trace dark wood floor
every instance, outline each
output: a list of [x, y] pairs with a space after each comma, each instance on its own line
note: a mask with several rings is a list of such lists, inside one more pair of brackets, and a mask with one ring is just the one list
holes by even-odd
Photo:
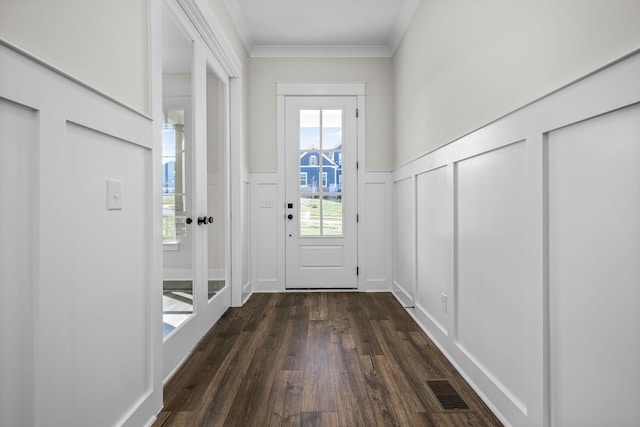
[[[285, 294], [254, 294], [243, 307], [229, 309], [197, 347], [191, 357], [166, 386], [164, 408], [153, 426], [494, 426], [502, 425], [390, 293], [289, 293]], [[426, 382], [434, 379], [447, 379], [469, 406], [469, 410], [445, 411], [437, 401]]]

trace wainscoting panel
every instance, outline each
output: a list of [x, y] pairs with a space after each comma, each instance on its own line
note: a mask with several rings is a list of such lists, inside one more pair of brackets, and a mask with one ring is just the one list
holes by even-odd
[[525, 338], [522, 332], [525, 328], [526, 314], [522, 309], [525, 293], [525, 165], [525, 142], [519, 142], [457, 163], [457, 233], [457, 267], [455, 327], [458, 346], [472, 359], [525, 411]]
[[242, 207], [243, 205], [241, 223], [242, 223], [241, 230], [242, 251], [241, 252], [242, 261], [241, 266], [241, 274], [242, 294], [241, 299], [243, 303], [252, 294], [251, 283], [251, 270], [250, 257], [251, 231], [249, 218], [251, 214], [251, 190], [248, 171], [245, 171], [242, 186]]
[[33, 196], [36, 191], [36, 179], [35, 160], [38, 148], [38, 112], [0, 97], [0, 198], [2, 207], [0, 213], [0, 379], [0, 426], [26, 426], [35, 424], [34, 399], [35, 393], [34, 370], [34, 276], [37, 268], [36, 255], [36, 238], [32, 225], [36, 219], [36, 201]]
[[456, 367], [506, 425], [530, 427], [634, 426], [640, 418], [640, 333], [640, 267], [640, 78], [640, 53], [635, 53], [465, 136], [394, 171], [394, 291], [398, 299], [410, 307], [415, 295], [415, 308], [407, 308]]
[[252, 174], [252, 201], [250, 208], [252, 219], [252, 280], [253, 292], [279, 292], [285, 290], [284, 275], [284, 208], [283, 203], [284, 195], [279, 193], [282, 189], [278, 183], [276, 174], [268, 174]]
[[447, 335], [449, 327], [448, 314], [453, 311], [453, 247], [452, 243], [453, 220], [453, 210], [451, 183], [449, 177], [450, 167], [445, 166], [418, 175], [416, 179], [417, 229], [417, 288], [416, 307], [428, 315], [429, 319]]
[[[148, 196], [147, 178], [150, 173], [150, 150], [132, 143], [68, 122], [66, 130], [66, 144], [69, 156], [67, 165], [59, 180], [61, 191], [73, 195], [66, 208], [71, 220], [66, 228], [68, 232], [68, 310], [59, 326], [69, 331], [69, 348], [49, 349], [53, 353], [64, 352], [69, 359], [69, 385], [70, 389], [69, 404], [75, 409], [69, 413], [70, 425], [115, 425], [148, 388], [149, 374], [146, 364], [149, 356], [148, 341], [142, 338], [147, 334], [146, 310], [140, 309], [149, 305], [147, 265], [149, 235], [145, 232], [148, 215], [146, 200]], [[122, 210], [106, 210], [106, 177], [120, 182], [122, 187]]]
[[[549, 172], [549, 291], [550, 313], [550, 403], [552, 426], [598, 426], [605, 425], [628, 426], [637, 425], [640, 413], [640, 282], [640, 104], [549, 133], [547, 141]], [[607, 408], [601, 411], [584, 410], [584, 408]]]
[[394, 182], [394, 221], [395, 225], [394, 246], [394, 288], [400, 296], [404, 304], [408, 306], [414, 306], [415, 290], [415, 263], [416, 259], [415, 246], [415, 181], [414, 177], [410, 177]]
[[360, 195], [359, 222], [359, 253], [360, 277], [359, 288], [364, 291], [390, 291], [392, 281], [392, 262], [391, 217], [392, 197], [391, 174], [382, 172], [366, 173], [366, 180]]
[[[10, 322], [2, 321], [1, 349], [13, 347], [8, 357], [0, 353], [1, 394], [0, 425], [139, 425], [152, 419], [161, 407], [162, 395], [161, 350], [161, 305], [161, 283], [152, 284], [151, 278], [154, 267], [151, 254], [154, 240], [152, 213], [152, 121], [69, 78], [24, 53], [0, 43], [0, 182], [2, 205], [2, 263], [5, 259], [5, 243], [11, 246], [11, 262], [16, 261], [16, 270], [1, 268], [1, 316], [11, 315]], [[107, 180], [117, 181], [121, 187], [117, 200], [122, 208], [109, 209]], [[11, 298], [6, 298], [7, 284], [11, 284]], [[13, 325], [7, 336], [4, 331], [7, 324]], [[11, 387], [10, 396], [5, 395], [6, 387]], [[5, 301], [13, 306], [5, 311]]]

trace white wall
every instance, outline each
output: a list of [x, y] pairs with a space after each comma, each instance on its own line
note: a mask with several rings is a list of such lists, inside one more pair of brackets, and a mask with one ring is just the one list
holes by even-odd
[[16, 45], [48, 63], [140, 112], [149, 113], [147, 0], [122, 0], [106, 1], [67, 0], [63, 1], [34, 0], [24, 1], [0, 0], [0, 37]]
[[501, 0], [463, 1], [423, 0], [393, 58], [395, 130], [395, 165], [400, 166], [545, 95], [640, 47], [640, 2], [636, 0], [602, 1], [540, 1], [518, 2]]
[[640, 334], [640, 272], [637, 261], [640, 257], [640, 168], [640, 53], [601, 71], [394, 171], [396, 213], [394, 218], [396, 262], [394, 279], [396, 295], [405, 302], [415, 299], [415, 310], [410, 310], [466, 378], [507, 425], [536, 427], [635, 426], [640, 415], [637, 403], [640, 399]]
[[392, 123], [391, 59], [385, 58], [251, 58], [250, 88], [251, 86], [250, 102], [249, 168], [253, 172], [278, 172], [278, 167], [276, 122], [276, 82], [366, 82], [367, 134], [366, 171], [389, 171], [393, 168]]
[[[0, 50], [0, 74], [1, 122], [7, 126], [1, 141], [3, 160], [14, 160], [25, 168], [18, 171], [24, 180], [12, 179], [9, 187], [3, 184], [1, 197], [4, 202], [20, 193], [10, 217], [3, 213], [2, 222], [21, 234], [6, 233], [9, 239], [2, 247], [3, 253], [12, 247], [19, 249], [9, 259], [13, 266], [7, 278], [4, 268], [0, 291], [6, 297], [15, 292], [16, 298], [3, 298], [3, 314], [15, 328], [2, 337], [0, 369], [13, 372], [3, 378], [1, 391], [2, 425], [140, 425], [148, 421], [161, 405], [161, 380], [156, 370], [161, 343], [160, 288], [152, 286], [151, 250], [153, 246], [151, 212], [151, 172], [152, 124], [150, 120], [119, 105], [2, 46]], [[121, 182], [121, 210], [107, 210], [107, 179]]]

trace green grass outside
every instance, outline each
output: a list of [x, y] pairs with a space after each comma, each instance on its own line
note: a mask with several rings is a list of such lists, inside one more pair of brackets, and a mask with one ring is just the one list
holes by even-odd
[[[302, 198], [300, 210], [301, 214], [300, 226], [301, 235], [306, 236], [320, 236], [320, 199]], [[322, 214], [324, 218], [323, 230], [323, 235], [342, 235], [342, 204], [341, 200], [324, 199]]]

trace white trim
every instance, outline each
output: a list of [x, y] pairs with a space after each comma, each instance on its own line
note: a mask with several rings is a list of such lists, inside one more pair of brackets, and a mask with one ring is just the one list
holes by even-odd
[[420, 3], [420, 0], [404, 0], [402, 4], [396, 21], [391, 35], [388, 41], [388, 48], [391, 54], [390, 56], [393, 56], [403, 37], [405, 32], [409, 25]]
[[[140, 111], [111, 96], [71, 74], [60, 69], [28, 51], [20, 47], [1, 37], [0, 38], [0, 44], [14, 51], [24, 57], [42, 66], [68, 80], [91, 91], [96, 94], [144, 118], [151, 120], [151, 115]], [[151, 111], [151, 106], [147, 105], [148, 110]]]
[[238, 0], [224, 0], [224, 4], [245, 47], [248, 52], [251, 53], [255, 45], [255, 41], [250, 28], [246, 20], [244, 12]]
[[300, 83], [276, 82], [276, 96], [364, 96], [366, 89], [366, 83], [362, 82], [346, 83], [313, 83], [315, 82]]
[[187, 16], [193, 24], [215, 57], [220, 63], [229, 77], [240, 77], [242, 68], [242, 64], [216, 18], [208, 3], [204, 0], [177, 0]]
[[393, 51], [387, 46], [254, 46], [250, 51], [251, 58], [273, 58], [277, 57], [312, 58], [389, 58], [393, 56]]

